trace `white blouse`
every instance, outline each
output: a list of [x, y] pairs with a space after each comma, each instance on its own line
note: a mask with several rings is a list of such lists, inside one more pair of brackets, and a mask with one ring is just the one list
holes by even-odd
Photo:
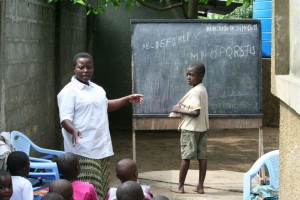
[[108, 100], [106, 97], [106, 93], [103, 88], [94, 83], [89, 80], [89, 86], [80, 82], [73, 76], [70, 83], [67, 84], [60, 92], [57, 96], [59, 110], [60, 122], [66, 119], [69, 119], [77, 129], [81, 132], [82, 138], [78, 137], [78, 142], [73, 148], [72, 143], [72, 135], [62, 128], [62, 132], [64, 139], [64, 148], [65, 152], [71, 152], [86, 157], [94, 159], [100, 159], [114, 155], [109, 129], [108, 116], [107, 110], [108, 106]]

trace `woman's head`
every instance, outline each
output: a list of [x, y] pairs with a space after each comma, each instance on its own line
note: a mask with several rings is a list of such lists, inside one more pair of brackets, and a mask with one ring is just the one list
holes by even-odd
[[86, 84], [88, 83], [88, 82], [92, 77], [94, 71], [93, 62], [93, 57], [89, 54], [85, 52], [79, 52], [81, 53], [77, 53], [73, 58], [72, 63], [74, 72], [76, 76], [77, 80]]
[[7, 160], [7, 168], [11, 174], [11, 175], [16, 176], [26, 176], [29, 174], [30, 168], [30, 163], [29, 158], [27, 154], [21, 151], [14, 151], [10, 153]]
[[7, 172], [2, 170], [0, 170], [0, 200], [9, 200], [12, 195], [13, 192], [12, 183], [11, 175]]

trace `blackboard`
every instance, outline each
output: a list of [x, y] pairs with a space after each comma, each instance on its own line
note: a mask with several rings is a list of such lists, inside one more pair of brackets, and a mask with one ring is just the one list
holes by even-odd
[[260, 20], [249, 20], [131, 20], [132, 33], [131, 37], [132, 59], [133, 92], [144, 94], [144, 102], [141, 104], [134, 104], [133, 115], [143, 117], [167, 116], [171, 111], [172, 108], [191, 87], [187, 83], [185, 73], [186, 67], [191, 63], [195, 61], [201, 61], [206, 66], [206, 73], [204, 79], [204, 84], [208, 91], [209, 105], [209, 116], [216, 116], [234, 117], [245, 116], [261, 116], [262, 112], [261, 61], [261, 29]]

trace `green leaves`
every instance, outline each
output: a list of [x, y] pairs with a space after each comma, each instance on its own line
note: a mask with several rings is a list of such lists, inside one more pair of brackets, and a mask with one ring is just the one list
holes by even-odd
[[[87, 9], [87, 15], [92, 14], [90, 13], [96, 14], [101, 13], [105, 13], [105, 8], [110, 4], [115, 8], [117, 9], [121, 4], [125, 4], [124, 5], [125, 10], [129, 10], [133, 7], [135, 6], [140, 7], [141, 4], [145, 5], [147, 0], [47, 0], [48, 3], [55, 3], [59, 1], [70, 1], [76, 4], [76, 3], [86, 7]], [[227, 6], [231, 4], [233, 2], [243, 2], [243, 4], [248, 6], [251, 0], [227, 0], [226, 3]], [[202, 3], [206, 4], [210, 1], [208, 0], [198, 0], [198, 3]], [[250, 11], [244, 8], [246, 7], [242, 7], [244, 11], [236, 11], [239, 12], [246, 13]], [[181, 2], [186, 2], [182, 4], [188, 4], [189, 0], [184, 0]], [[163, 3], [168, 0], [157, 0], [161, 3]], [[159, 10], [162, 8], [156, 8], [150, 7], [152, 9]], [[172, 7], [172, 2], [171, 5], [169, 4], [170, 7]]]

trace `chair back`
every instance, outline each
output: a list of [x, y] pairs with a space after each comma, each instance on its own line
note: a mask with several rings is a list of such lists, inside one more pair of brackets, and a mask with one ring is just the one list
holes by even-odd
[[250, 200], [250, 194], [252, 186], [252, 180], [258, 173], [262, 167], [266, 166], [267, 170], [268, 170], [269, 174], [270, 185], [274, 187], [276, 189], [278, 189], [279, 183], [279, 150], [274, 150], [263, 155], [258, 159], [246, 173], [244, 173], [243, 192], [243, 199], [246, 200]]
[[33, 143], [32, 142], [29, 138], [22, 133], [18, 131], [12, 131], [11, 134], [11, 140], [12, 144], [16, 151], [21, 151], [25, 153], [29, 156], [30, 154], [30, 148]]
[[270, 185], [277, 189], [278, 189], [279, 185], [279, 151], [273, 151], [275, 152], [271, 152], [269, 157], [268, 158], [265, 162], [266, 165], [269, 173], [270, 183]]

